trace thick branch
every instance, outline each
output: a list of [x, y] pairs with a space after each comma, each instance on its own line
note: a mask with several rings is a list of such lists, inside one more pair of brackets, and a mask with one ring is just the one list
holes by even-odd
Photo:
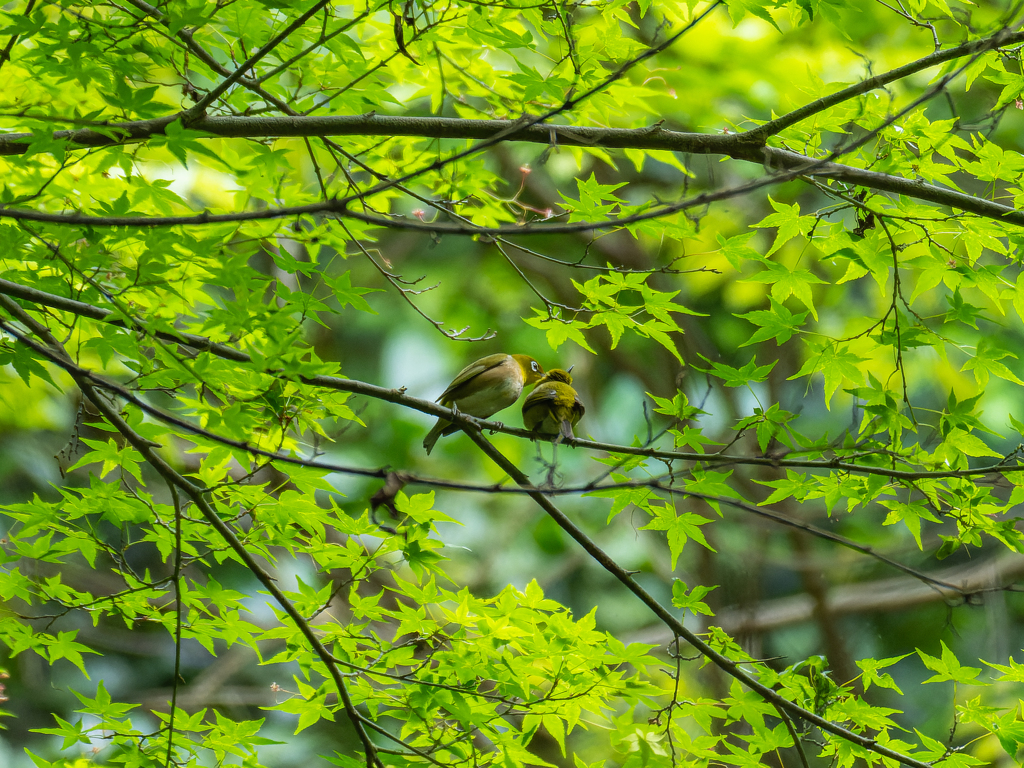
[[[618, 148], [656, 149], [704, 154], [730, 154], [731, 149], [743, 144], [755, 146], [754, 142], [741, 139], [742, 134], [708, 134], [679, 132], [656, 128], [626, 129], [546, 125], [525, 125], [523, 121], [468, 119], [422, 116], [418, 117], [380, 115], [371, 112], [363, 115], [289, 116], [207, 116], [192, 122], [188, 128], [218, 138], [254, 138], [349, 136], [406, 136], [437, 139], [486, 140], [505, 133], [508, 140], [548, 144]], [[53, 132], [53, 139], [67, 141], [74, 146], [97, 147], [144, 140], [164, 134], [168, 125], [180, 117], [174, 116]], [[30, 133], [0, 135], [0, 155], [20, 155], [28, 151], [33, 137]]]
[[[843, 101], [941, 63], [1024, 40], [1024, 32], [1001, 31], [993, 36], [932, 54], [822, 98], [749, 131], [737, 134], [696, 134], [652, 128], [630, 130], [549, 125], [542, 123], [582, 97], [544, 115], [515, 121], [366, 115], [349, 116], [207, 117], [190, 122], [190, 127], [211, 136], [227, 138], [318, 137], [350, 135], [369, 136], [405, 136], [473, 140], [484, 143], [465, 151], [473, 153], [496, 141], [520, 141], [547, 144], [659, 150], [698, 154], [718, 154], [788, 172], [787, 178], [804, 174], [924, 200], [990, 218], [1024, 226], [1024, 215], [1011, 207], [930, 184], [835, 163], [823, 162], [786, 150], [763, 147], [766, 139], [791, 125]], [[162, 226], [249, 220], [316, 213], [345, 213], [344, 206], [356, 197], [319, 204], [231, 214], [166, 217], [91, 217], [80, 214], [52, 214], [0, 208], [0, 217], [99, 226]], [[525, 234], [540, 230], [548, 234], [619, 226], [717, 200], [705, 194], [684, 205], [678, 204], [639, 216], [599, 223], [586, 221], [573, 225], [545, 225], [480, 228], [443, 223], [434, 224], [386, 219], [372, 220], [383, 226], [462, 234]], [[180, 118], [180, 114], [162, 118], [55, 132], [52, 137], [76, 146], [93, 147], [148, 139], [164, 133], [168, 124]], [[32, 134], [0, 135], [0, 156], [26, 153], [31, 145]], [[206, 63], [222, 75], [238, 78], [243, 67], [230, 72], [197, 45], [184, 29], [177, 34]], [[284, 111], [293, 112], [254, 82], [240, 77], [239, 82]], [[135, 7], [162, 19], [162, 14], [143, 0], [129, 0]], [[639, 56], [638, 60], [667, 46], [668, 42]], [[741, 194], [744, 188], [738, 188], [729, 194]], [[387, 188], [401, 180], [385, 182]]]
[[[932, 184], [809, 157], [783, 149], [757, 146], [744, 139], [743, 134], [721, 135], [696, 134], [655, 129], [609, 129], [550, 126], [516, 127], [516, 122], [379, 116], [373, 114], [354, 117], [210, 117], [196, 122], [192, 128], [211, 129], [219, 136], [241, 137], [368, 135], [392, 135], [468, 139], [502, 136], [503, 140], [616, 148], [654, 149], [699, 154], [716, 154], [757, 163], [778, 173], [734, 188], [709, 192], [638, 214], [605, 221], [480, 227], [452, 222], [426, 222], [370, 216], [347, 209], [367, 192], [310, 204], [222, 214], [201, 213], [176, 216], [95, 216], [79, 212], [54, 213], [8, 207], [0, 208], [0, 217], [67, 225], [155, 227], [239, 222], [318, 214], [331, 214], [358, 219], [384, 227], [422, 231], [426, 233], [480, 236], [489, 235], [561, 234], [616, 228], [734, 197], [800, 176], [830, 179], [882, 192], [895, 193], [1024, 227], [1024, 213], [1005, 205]], [[163, 130], [171, 122], [169, 118], [100, 128], [56, 133], [89, 146], [145, 139]], [[20, 154], [28, 149], [24, 133], [0, 137], [0, 154]]]

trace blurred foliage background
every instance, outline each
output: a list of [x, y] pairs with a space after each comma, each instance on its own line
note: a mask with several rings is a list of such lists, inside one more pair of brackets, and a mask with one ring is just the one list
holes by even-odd
[[[826, 395], [822, 375], [802, 375], [815, 337], [852, 337], [886, 314], [893, 286], [836, 252], [812, 237], [795, 237], [776, 251], [776, 262], [811, 270], [814, 311], [799, 341], [749, 343], [755, 327], [743, 314], [770, 308], [773, 283], [757, 279], [753, 262], [729, 257], [722, 244], [742, 235], [754, 253], [770, 254], [778, 228], [758, 224], [787, 205], [809, 214], [838, 204], [825, 186], [795, 179], [635, 229], [521, 236], [502, 251], [493, 239], [347, 223], [345, 233], [308, 217], [188, 230], [62, 228], [56, 223], [5, 222], [4, 279], [107, 305], [100, 287], [42, 268], [47, 241], [68, 250], [103, 287], [157, 319], [215, 338], [238, 337], [280, 311], [319, 358], [349, 377], [433, 400], [466, 363], [494, 352], [531, 354], [546, 368], [573, 366], [574, 385], [588, 408], [576, 436], [625, 446], [671, 426], [651, 400], [686, 393], [710, 452], [762, 456], [755, 430], [737, 431], [737, 422], [777, 403], [800, 434], [837, 445], [862, 429], [868, 373], [914, 407], [921, 428], [904, 442], [933, 452], [943, 440], [938, 419], [953, 403], [977, 396], [976, 427], [995, 456], [1018, 449], [1022, 366], [1014, 357], [998, 358], [1012, 375], [978, 378], [955, 345], [1019, 350], [1023, 336], [1012, 298], [942, 277], [913, 300], [921, 328], [941, 326], [944, 342], [905, 346], [897, 366], [891, 341], [879, 339]], [[726, 505], [703, 530], [709, 547], [690, 542], [675, 565], [668, 544], [635, 506], [609, 519], [611, 500], [590, 495], [558, 496], [561, 508], [662, 603], [672, 602], [672, 580], [715, 587], [704, 600], [714, 616], [687, 614], [686, 627], [722, 626], [750, 655], [779, 671], [819, 655], [835, 683], [855, 680], [858, 660], [910, 656], [888, 670], [901, 693], [875, 686], [866, 695], [873, 706], [897, 708], [895, 723], [945, 742], [954, 723], [954, 684], [921, 685], [931, 674], [914, 650], [940, 656], [943, 642], [967, 665], [1005, 661], [1024, 646], [1024, 600], [1013, 586], [1024, 572], [1024, 557], [989, 537], [935, 559], [945, 536], [957, 536], [956, 516], [913, 532], [877, 503], [829, 510], [821, 499], [784, 498], [771, 509], [857, 541], [915, 569], [970, 586], [968, 598], [950, 596], [861, 553]], [[46, 149], [48, 131], [108, 119], [143, 119], [187, 108], [218, 80], [136, 4], [5, 5], [3, 35], [18, 35], [4, 64], [3, 130], [33, 132], [31, 153], [6, 159], [4, 205], [142, 215], [302, 204], [342, 190], [345, 174], [328, 169], [333, 149], [301, 139], [187, 139], [87, 150], [62, 167], [60, 150]], [[705, 3], [589, 2], [540, 6], [412, 3], [368, 6], [358, 25], [284, 71], [270, 91], [300, 112], [337, 90], [325, 113], [504, 119], [557, 106], [574, 79], [556, 23], [571, 17], [582, 89], [710, 7]], [[637, 65], [606, 90], [555, 117], [569, 124], [730, 134], [932, 52], [936, 34], [946, 46], [992, 33], [1016, 19], [1007, 3], [744, 2], [716, 6], [675, 44]], [[419, 195], [464, 203], [477, 222], [570, 220], [590, 182], [618, 212], [761, 178], [765, 166], [709, 155], [504, 142], [409, 185]], [[434, 505], [453, 520], [436, 524], [446, 578], [485, 599], [536, 581], [548, 596], [625, 642], [649, 643], [669, 670], [671, 634], [526, 496], [437, 490]], [[9, 650], [0, 765], [32, 766], [24, 750], [55, 760], [63, 739], [37, 732], [79, 708], [75, 694], [101, 680], [117, 701], [142, 704], [136, 727], [152, 731], [174, 685], [174, 637], [161, 625], [77, 612], [55, 620], [48, 632], [78, 630], [92, 684], [73, 663]], [[71, 467], [109, 433], [67, 375], [50, 367], [56, 387], [18, 369], [14, 342], [7, 336], [0, 365], [0, 507], [61, 499], [59, 488], [89, 488], [96, 465]], [[939, 179], [982, 198], [1012, 199], [1020, 172], [1024, 115], [1005, 95], [1006, 79], [961, 77], [881, 134], [851, 163], [913, 178], [893, 130], [912, 134], [919, 163], [932, 160], [920, 138], [937, 127], [969, 144]], [[299, 663], [260, 666], [251, 648], [183, 640], [178, 705], [241, 719], [268, 717], [260, 761], [284, 768], [350, 749], [354, 738], [344, 722], [321, 720], [294, 737], [295, 714], [261, 710], [280, 701]], [[289, 448], [348, 466], [393, 468], [466, 482], [499, 483], [506, 478], [462, 433], [443, 439], [428, 458], [420, 444], [434, 417], [371, 398], [347, 399], [356, 419], [319, 414], [324, 435], [302, 430]], [[547, 316], [545, 301], [578, 307], [581, 286], [610, 267], [647, 273], [646, 285], [687, 309], [666, 343], [631, 332], [614, 344], [606, 327], [580, 327], [581, 337], [557, 345], [528, 319]], [[172, 29], [194, 28], [231, 70], [294, 14], [286, 3], [170, 3], [160, 6]], [[852, 115], [821, 114], [779, 141], [812, 157], [920, 96], [937, 75], [932, 67], [861, 97]], [[337, 144], [389, 178], [468, 146], [462, 139], [348, 136]], [[1019, 230], [1004, 224], [978, 257], [956, 219], [937, 223], [935, 238], [949, 249], [949, 272], [976, 273], [993, 264], [1017, 274]], [[623, 763], [633, 754], [597, 727], [572, 734], [569, 758], [543, 730], [529, 744], [538, 760]], [[38, 581], [54, 573], [97, 595], [121, 588], [115, 575], [74, 562], [31, 562], [8, 549], [9, 565]], [[208, 564], [220, 585], [242, 593], [249, 621], [268, 628], [277, 621], [254, 577], [235, 561]], [[360, 519], [381, 480], [328, 472], [317, 499]], [[556, 483], [582, 485], [608, 468], [606, 453], [559, 446]], [[757, 504], [788, 474], [781, 466], [731, 466], [733, 491]], [[546, 474], [551, 446], [496, 433], [492, 442], [539, 483]], [[283, 588], [329, 583], [330, 574], [299, 552], [280, 556], [273, 569]], [[682, 697], [723, 699], [731, 682], [713, 666], [689, 665]], [[144, 270], [123, 255], [131, 248], [178, 256], [147, 301]], [[228, 116], [277, 112], [271, 100], [236, 87], [212, 111]], [[370, 204], [410, 223], [441, 215], [393, 189]], [[707, 372], [715, 362], [740, 369], [751, 360], [775, 366], [760, 380], [733, 387]], [[824, 240], [864, 223], [848, 205], [819, 222]], [[989, 735], [968, 749], [985, 764], [1016, 764], [997, 739]], [[86, 345], [82, 359], [114, 376], [132, 378], [115, 354]], [[1008, 478], [992, 475], [977, 481], [1008, 505], [995, 516], [1016, 526]], [[136, 571], [164, 572], [168, 561], [145, 543], [127, 554]], [[1020, 687], [1006, 681], [984, 691], [988, 706], [1015, 708]], [[961, 286], [979, 311], [966, 322], [943, 324]], [[986, 145], [1007, 153], [997, 175], [969, 172]], [[332, 305], [332, 282], [346, 276], [362, 297]], [[1019, 74], [1019, 50], [1013, 47], [987, 71]], [[195, 473], [201, 460], [178, 439], [177, 469]], [[356, 17], [364, 8], [332, 3], [325, 25]], [[109, 760], [102, 733], [73, 748]], [[271, 489], [287, 482], [287, 469], [269, 468], [257, 477]], [[955, 733], [958, 746], [990, 731], [968, 723]], [[400, 48], [393, 19], [417, 17]], [[469, 337], [494, 335], [474, 343], [439, 333], [429, 319]], [[364, 584], [367, 594], [391, 584], [382, 571]], [[810, 310], [797, 294], [782, 302], [793, 315]], [[29, 613], [10, 592], [0, 596], [13, 614]], [[342, 164], [367, 188], [372, 180], [349, 159]], [[114, 543], [126, 530], [100, 524], [98, 533]], [[910, 264], [907, 291], [927, 279]], [[706, 504], [691, 499], [678, 504], [713, 517]], [[494, 417], [519, 426], [518, 406]], [[229, 280], [233, 269], [250, 281], [244, 292]], [[301, 295], [326, 302], [300, 313]], [[958, 704], [978, 695], [961, 685]], [[859, 236], [882, 241], [880, 227]]]

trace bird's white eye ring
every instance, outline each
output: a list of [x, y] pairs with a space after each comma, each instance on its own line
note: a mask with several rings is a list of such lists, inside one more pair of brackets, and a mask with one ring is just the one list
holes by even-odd
[[537, 372], [539, 369], [538, 363], [536, 361], [532, 361], [531, 363], [531, 367], [534, 372]]

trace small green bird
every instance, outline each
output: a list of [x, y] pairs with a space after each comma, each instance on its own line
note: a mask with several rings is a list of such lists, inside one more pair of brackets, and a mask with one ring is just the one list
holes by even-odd
[[573, 428], [585, 414], [585, 408], [577, 393], [572, 387], [572, 378], [568, 371], [553, 368], [541, 379], [523, 403], [522, 410], [524, 424], [528, 430], [545, 435], [558, 435], [555, 444], [566, 438], [574, 438]]
[[[500, 353], [482, 358], [472, 363], [461, 371], [436, 401], [444, 406], [450, 407], [454, 405], [460, 412], [479, 418], [487, 418], [517, 401], [524, 387], [538, 381], [545, 373], [537, 361], [525, 355], [511, 355]], [[455, 433], [459, 428], [444, 418], [440, 418], [424, 439], [423, 446], [429, 455], [439, 437]]]

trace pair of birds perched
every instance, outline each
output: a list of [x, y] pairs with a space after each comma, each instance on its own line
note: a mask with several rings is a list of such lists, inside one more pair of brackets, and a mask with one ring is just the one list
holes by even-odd
[[[524, 424], [527, 429], [541, 435], [557, 435], [556, 443], [574, 436], [572, 429], [584, 415], [585, 409], [572, 385], [572, 378], [567, 370], [553, 369], [545, 373], [539, 363], [529, 356], [499, 353], [482, 358], [472, 363], [461, 371], [436, 401], [446, 407], [454, 407], [460, 412], [482, 419], [487, 418], [516, 402], [526, 386], [537, 384], [524, 402], [522, 409]], [[439, 437], [454, 433], [459, 427], [440, 417], [437, 422], [424, 439], [423, 445], [429, 455]]]

